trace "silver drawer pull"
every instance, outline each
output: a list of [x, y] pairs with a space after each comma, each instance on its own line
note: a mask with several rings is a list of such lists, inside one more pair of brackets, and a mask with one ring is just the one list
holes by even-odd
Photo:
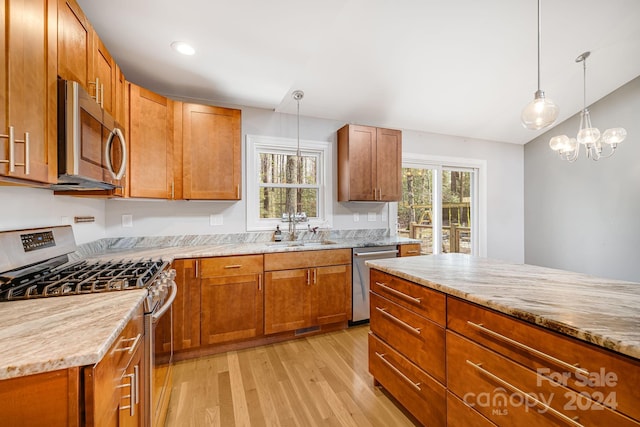
[[417, 391], [421, 391], [420, 385], [422, 385], [419, 383], [415, 383], [404, 374], [397, 368], [387, 360], [384, 358], [385, 354], [381, 354], [377, 352], [375, 352], [376, 356], [379, 358], [390, 368], [399, 376], [407, 382], [411, 386]]
[[416, 328], [407, 323], [393, 315], [387, 312], [385, 308], [376, 307], [376, 310], [383, 314], [385, 316], [416, 335], [420, 335], [421, 334], [421, 330], [420, 328]]
[[[115, 388], [122, 388], [129, 387], [130, 393], [121, 397], [121, 399], [129, 399], [129, 405], [119, 407], [120, 410], [124, 410], [129, 409], [129, 413], [131, 417], [135, 416], [135, 404], [139, 403], [138, 390], [137, 369], [134, 373], [130, 374], [123, 375], [123, 379], [125, 378], [129, 378], [129, 384], [120, 384]], [[137, 368], [137, 364], [136, 366], [133, 368]]]
[[577, 422], [578, 416], [572, 419], [529, 394], [525, 392], [482, 367], [482, 363], [476, 364], [466, 359], [466, 363], [470, 365], [485, 375], [512, 391], [519, 394], [527, 400], [534, 402], [538, 406], [549, 412], [573, 426], [579, 427], [583, 427], [583, 425]]
[[421, 298], [416, 298], [406, 294], [388, 286], [388, 285], [385, 284], [377, 281], [375, 283], [379, 286], [397, 296], [403, 299], [417, 304], [421, 304]]
[[223, 267], [226, 269], [237, 269], [242, 267], [242, 265], [240, 264], [237, 264], [233, 265], [227, 265]]
[[419, 252], [419, 250], [409, 250], [405, 253], [410, 254], [418, 254]]
[[133, 342], [130, 346], [119, 348], [115, 348], [114, 347], [113, 352], [127, 352], [131, 355], [137, 347], [137, 346], [142, 335], [140, 334], [139, 334], [134, 338], [121, 339], [120, 342], [129, 342], [133, 341]]
[[526, 345], [517, 341], [507, 337], [485, 327], [481, 324], [477, 324], [467, 320], [467, 324], [491, 336], [499, 339], [514, 346], [536, 355], [573, 372], [578, 373], [587, 377], [591, 374], [589, 371], [582, 368], [578, 368], [579, 364], [571, 364], [556, 358]]

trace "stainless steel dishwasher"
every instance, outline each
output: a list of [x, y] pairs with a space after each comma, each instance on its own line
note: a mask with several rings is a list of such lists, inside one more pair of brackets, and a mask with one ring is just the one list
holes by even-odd
[[364, 262], [370, 260], [396, 257], [398, 253], [396, 246], [379, 246], [375, 247], [354, 248], [353, 250], [352, 305], [352, 318], [349, 324], [352, 325], [368, 322], [369, 318], [369, 296], [370, 282], [369, 268]]

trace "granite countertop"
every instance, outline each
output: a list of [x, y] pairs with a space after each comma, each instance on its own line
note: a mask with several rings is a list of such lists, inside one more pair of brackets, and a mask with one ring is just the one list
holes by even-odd
[[99, 362], [143, 302], [147, 292], [144, 288], [129, 291], [101, 293], [6, 302], [0, 304], [0, 380], [73, 367], [91, 365]]
[[154, 238], [155, 246], [137, 245], [133, 247], [123, 247], [115, 246], [92, 254], [90, 258], [114, 259], [123, 258], [147, 258], [156, 259], [160, 258], [166, 261], [170, 261], [174, 259], [259, 254], [320, 250], [337, 249], [349, 249], [361, 247], [371, 247], [415, 243], [419, 244], [420, 240], [394, 236], [386, 236], [371, 238], [319, 239], [310, 239], [298, 241], [266, 242], [208, 242], [204, 244], [176, 244], [164, 241], [160, 238]]
[[640, 360], [640, 283], [628, 282], [524, 264], [517, 264], [459, 254], [437, 255], [366, 261], [368, 265], [382, 271], [483, 306], [566, 335], [636, 358]]

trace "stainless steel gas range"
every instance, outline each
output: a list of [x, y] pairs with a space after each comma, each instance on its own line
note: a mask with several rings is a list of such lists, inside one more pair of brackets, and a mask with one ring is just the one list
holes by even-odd
[[155, 424], [154, 416], [169, 392], [173, 349], [159, 361], [155, 356], [155, 342], [156, 327], [162, 319], [168, 319], [170, 331], [172, 327], [172, 304], [176, 296], [175, 270], [170, 268], [170, 263], [162, 260], [145, 259], [89, 260], [69, 261], [69, 255], [77, 250], [71, 225], [0, 232], [0, 305], [17, 300], [72, 296], [94, 293], [114, 292], [135, 289], [148, 289], [144, 303], [145, 319], [145, 366], [144, 383], [145, 425], [150, 426]]

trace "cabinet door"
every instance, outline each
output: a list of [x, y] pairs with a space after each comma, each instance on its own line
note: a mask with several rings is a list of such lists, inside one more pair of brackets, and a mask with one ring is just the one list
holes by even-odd
[[130, 113], [129, 132], [130, 155], [129, 160], [129, 197], [152, 198], [173, 198], [173, 109], [172, 101], [166, 98], [133, 84], [129, 84]]
[[156, 328], [156, 354], [166, 353], [170, 350], [170, 346], [173, 332], [173, 339], [174, 351], [178, 351], [200, 347], [200, 280], [197, 276], [196, 265], [198, 259], [175, 260], [172, 267], [177, 271], [175, 280], [178, 287], [178, 292], [172, 306], [173, 324], [173, 330], [170, 329], [170, 317], [166, 316], [162, 317], [159, 324]]
[[241, 114], [240, 110], [185, 103], [183, 107], [183, 164], [183, 199], [240, 200], [241, 154]]
[[311, 302], [311, 269], [296, 269], [294, 270], [272, 271], [265, 273], [264, 304], [265, 315], [264, 326], [264, 334], [270, 334], [294, 330], [311, 326], [312, 307]]
[[[3, 21], [1, 45], [4, 50], [0, 60], [0, 101], [3, 107], [0, 116], [0, 135], [6, 135], [0, 138], [0, 175], [40, 182], [53, 182], [57, 181], [56, 142], [57, 117], [56, 54], [57, 50], [56, 39], [57, 2], [53, 0], [26, 0], [18, 2], [4, 0], [1, 7], [0, 16]], [[9, 126], [13, 127], [15, 139], [15, 167], [12, 173], [9, 163]], [[28, 134], [29, 143], [24, 142]]]
[[87, 91], [94, 90], [89, 88], [89, 83], [93, 78], [90, 70], [93, 63], [93, 32], [87, 19], [83, 12], [75, 0], [59, 0], [58, 7], [58, 75], [65, 80], [71, 80], [79, 82]]
[[138, 427], [144, 425], [144, 383], [143, 354], [144, 346], [140, 345], [135, 353], [126, 369], [120, 382], [120, 391], [119, 420], [118, 427]]
[[352, 278], [350, 265], [340, 265], [336, 266], [319, 267], [314, 269], [313, 276], [314, 285], [313, 288], [313, 306], [315, 306], [315, 316], [316, 320], [319, 325], [341, 322], [347, 322], [351, 317], [351, 311], [352, 307], [351, 300], [351, 280]]
[[93, 37], [94, 44], [93, 59], [93, 72], [96, 83], [95, 92], [102, 107], [110, 114], [114, 117], [115, 111], [114, 109], [115, 105], [114, 99], [115, 89], [115, 63], [112, 57], [95, 31]]
[[263, 334], [263, 309], [262, 286], [262, 274], [247, 275], [231, 276], [202, 279], [202, 288], [201, 292], [202, 310], [201, 322], [202, 330], [202, 344], [215, 344], [253, 338]]
[[339, 151], [339, 201], [373, 201], [375, 196], [376, 158], [376, 128], [372, 127], [349, 125], [339, 131], [338, 137]]
[[401, 198], [401, 170], [402, 164], [401, 141], [401, 131], [397, 130], [384, 129], [378, 128], [376, 142], [376, 156], [375, 163], [376, 185], [378, 193], [377, 200], [386, 201], [399, 201]]

